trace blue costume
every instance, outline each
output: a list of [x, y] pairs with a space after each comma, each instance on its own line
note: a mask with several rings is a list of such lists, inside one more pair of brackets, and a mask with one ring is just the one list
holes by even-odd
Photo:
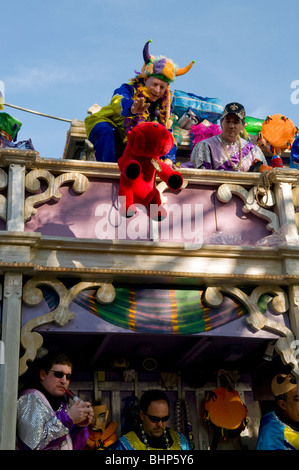
[[[132, 114], [131, 109], [134, 102], [134, 98], [142, 96], [142, 85], [139, 86], [141, 81], [137, 80], [130, 84], [126, 83], [122, 85], [114, 91], [110, 104], [101, 108], [98, 112], [90, 115], [85, 118], [85, 125], [88, 138], [94, 146], [96, 159], [97, 161], [110, 162], [116, 162], [123, 152], [126, 144], [127, 137], [127, 132], [130, 128], [130, 120], [133, 126], [137, 116]], [[141, 116], [140, 122], [147, 120], [152, 121], [156, 120], [161, 121], [159, 117], [160, 113], [161, 99], [156, 102], [151, 103], [148, 111], [147, 116]], [[177, 146], [174, 140], [174, 145], [168, 154], [163, 158], [168, 158], [175, 162], [175, 158]]]
[[[169, 88], [169, 84], [173, 82], [177, 77], [188, 72], [194, 63], [193, 61], [184, 68], [180, 69], [169, 59], [163, 56], [155, 57], [149, 54], [149, 43], [152, 41], [148, 41], [143, 48], [143, 54], [144, 64], [140, 73], [128, 83], [122, 85], [114, 91], [110, 104], [102, 108], [97, 112], [86, 117], [85, 120], [85, 125], [88, 138], [94, 146], [96, 160], [106, 162], [116, 162], [123, 153], [127, 138], [127, 134], [130, 130], [141, 122], [156, 121], [163, 125], [168, 129], [171, 127], [171, 94]], [[150, 77], [155, 77], [168, 84], [162, 96], [157, 101], [151, 102], [149, 92], [146, 86], [146, 80]], [[149, 108], [142, 113], [132, 114], [131, 108], [135, 100], [143, 98], [145, 103], [150, 104]], [[169, 153], [161, 158], [170, 159], [174, 164], [177, 145], [175, 140], [172, 148]]]
[[123, 436], [112, 446], [112, 450], [169, 450], [191, 450], [191, 446], [188, 440], [184, 435], [169, 428], [166, 429], [170, 438], [170, 445], [168, 449], [164, 446], [163, 447], [164, 441], [163, 435], [160, 439], [154, 439], [158, 443], [154, 445], [160, 447], [153, 447], [153, 442], [149, 442], [149, 446], [142, 442], [141, 437], [137, 435], [133, 430]]
[[299, 135], [294, 141], [292, 145], [291, 151], [290, 162], [290, 168], [299, 170]]
[[257, 450], [299, 450], [299, 432], [294, 429], [289, 425], [282, 421], [274, 411], [269, 413], [262, 417], [260, 425], [258, 440], [257, 445]]

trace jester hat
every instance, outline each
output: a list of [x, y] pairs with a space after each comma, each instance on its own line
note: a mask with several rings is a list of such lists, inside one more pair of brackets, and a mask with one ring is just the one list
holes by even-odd
[[150, 55], [149, 50], [149, 44], [151, 41], [150, 39], [145, 45], [143, 50], [143, 54], [144, 64], [141, 71], [141, 75], [144, 77], [148, 77], [153, 76], [158, 78], [164, 81], [169, 84], [175, 80], [177, 76], [180, 76], [185, 74], [190, 70], [194, 63], [193, 60], [187, 67], [178, 69], [171, 59], [169, 59], [163, 56], [155, 56]]

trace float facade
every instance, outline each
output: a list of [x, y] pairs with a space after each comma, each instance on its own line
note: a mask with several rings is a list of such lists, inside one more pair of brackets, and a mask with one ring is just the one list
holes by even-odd
[[[290, 369], [299, 378], [296, 352], [299, 312], [299, 243], [297, 209], [299, 205], [299, 178], [297, 170], [275, 169], [263, 176], [257, 173], [222, 172], [181, 168], [185, 186], [178, 192], [167, 191], [162, 182], [156, 182], [170, 216], [164, 223], [152, 222], [142, 207], [133, 220], [118, 217], [117, 194], [120, 173], [117, 165], [76, 159], [76, 133], [71, 126], [64, 157], [60, 160], [42, 158], [36, 151], [0, 148], [0, 253], [2, 354], [0, 385], [1, 449], [14, 449], [16, 425], [16, 403], [18, 390], [43, 349], [64, 348], [74, 360], [75, 374], [72, 390], [95, 403], [106, 403], [110, 411], [110, 419], [118, 423], [117, 434], [125, 432], [124, 408], [133, 397], [154, 386], [168, 390], [173, 406], [172, 426], [176, 426], [178, 402], [188, 403], [189, 419], [195, 449], [209, 449], [212, 435], [203, 418], [203, 405], [206, 392], [216, 387], [227, 373], [239, 371], [236, 386], [248, 409], [249, 426], [238, 441], [241, 448], [254, 449], [261, 412], [270, 400], [269, 382], [278, 367]], [[266, 347], [274, 346], [273, 361], [264, 360]], [[232, 449], [236, 441], [226, 441], [222, 445]]]

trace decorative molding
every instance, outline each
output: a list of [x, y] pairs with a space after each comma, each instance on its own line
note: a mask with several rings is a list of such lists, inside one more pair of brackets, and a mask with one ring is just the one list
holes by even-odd
[[291, 330], [285, 326], [266, 317], [260, 311], [258, 305], [258, 301], [263, 294], [268, 294], [273, 296], [271, 303], [271, 307], [276, 314], [281, 314], [286, 313], [289, 307], [288, 298], [285, 292], [279, 286], [260, 286], [255, 288], [249, 296], [240, 289], [233, 287], [208, 287], [204, 294], [204, 299], [208, 306], [219, 306], [223, 300], [223, 293], [234, 298], [247, 308], [249, 314], [245, 319], [248, 326], [252, 327], [256, 331], [263, 329], [270, 330], [282, 336], [282, 338], [278, 339], [275, 346], [277, 351], [281, 356], [283, 363], [292, 367], [294, 375], [299, 378], [299, 371], [298, 362], [295, 356], [295, 351], [291, 344], [295, 339]]
[[[0, 218], [5, 221], [7, 220], [7, 199], [5, 196], [1, 195], [0, 196]], [[5, 170], [1, 169], [0, 170], [0, 190], [6, 189], [7, 188], [8, 180], [8, 176]]]
[[295, 210], [299, 208], [299, 186], [295, 186], [292, 190], [292, 196], [294, 205], [295, 213], [295, 217], [296, 225], [298, 233], [299, 233], [299, 212], [295, 212], [297, 211]]
[[38, 349], [43, 345], [43, 338], [38, 332], [32, 331], [36, 328], [49, 323], [54, 322], [59, 326], [63, 326], [74, 318], [74, 313], [69, 310], [69, 306], [75, 297], [84, 290], [90, 289], [95, 287], [99, 287], [96, 295], [97, 301], [103, 304], [108, 304], [114, 301], [115, 295], [115, 290], [112, 284], [96, 282], [81, 282], [75, 285], [71, 288], [67, 289], [64, 284], [56, 279], [41, 279], [33, 278], [26, 283], [23, 290], [23, 302], [28, 306], [35, 306], [41, 303], [43, 296], [41, 289], [37, 286], [46, 286], [51, 288], [55, 291], [59, 298], [59, 303], [56, 309], [50, 312], [30, 320], [21, 328], [21, 343], [25, 351], [20, 361], [20, 375], [27, 371], [27, 362], [35, 359]]
[[[238, 196], [246, 203], [243, 207], [243, 212], [251, 212], [258, 217], [259, 217], [268, 221], [267, 228], [270, 231], [275, 231], [279, 229], [279, 219], [277, 215], [273, 212], [267, 209], [261, 207], [258, 203], [256, 195], [257, 193], [257, 186], [252, 187], [249, 191], [239, 185], [226, 183], [219, 186], [217, 192], [217, 196], [220, 202], [226, 203], [231, 200], [233, 194]], [[261, 201], [264, 206], [269, 207], [274, 206], [275, 202], [274, 195], [272, 191], [269, 189], [264, 191], [264, 195]], [[259, 192], [263, 191], [263, 189], [259, 187]]]
[[5, 147], [6, 148], [0, 148], [0, 161], [2, 165], [8, 168], [13, 164], [22, 166], [28, 169], [33, 165], [38, 163], [40, 161], [38, 152], [34, 150]]
[[87, 177], [80, 173], [76, 172], [65, 173], [61, 174], [55, 178], [49, 171], [36, 169], [31, 171], [26, 175], [25, 182], [25, 187], [28, 192], [35, 193], [40, 190], [40, 180], [45, 180], [48, 184], [47, 190], [34, 196], [29, 196], [25, 202], [25, 214], [24, 219], [26, 221], [36, 214], [37, 210], [33, 207], [37, 204], [53, 199], [57, 201], [63, 196], [58, 189], [65, 183], [73, 182], [72, 189], [77, 193], [81, 194], [87, 190], [89, 182]]
[[[157, 184], [157, 189], [160, 193], [161, 198], [161, 202], [162, 204], [166, 204], [167, 202], [167, 196], [166, 196], [163, 194], [165, 190], [169, 189], [169, 188], [166, 182], [162, 181]], [[184, 179], [183, 182], [182, 186], [179, 191], [186, 188], [188, 185], [188, 180]]]
[[292, 190], [292, 196], [295, 209], [299, 207], [299, 186], [295, 186]]

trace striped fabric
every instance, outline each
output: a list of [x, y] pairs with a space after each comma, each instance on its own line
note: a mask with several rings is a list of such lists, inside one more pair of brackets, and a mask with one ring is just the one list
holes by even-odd
[[[104, 305], [100, 304], [96, 299], [96, 289], [86, 290], [77, 295], [73, 302], [85, 310], [107, 322], [121, 328], [141, 333], [162, 334], [194, 334], [213, 330], [248, 314], [244, 306], [240, 305], [231, 298], [224, 296], [221, 305], [214, 307], [207, 307], [203, 301], [203, 291], [198, 289], [168, 289], [133, 287], [115, 287], [116, 296], [112, 304]], [[50, 309], [53, 310], [57, 307], [59, 299], [50, 289], [42, 287], [43, 295]], [[265, 295], [260, 298], [259, 309], [264, 314], [271, 296]]]

